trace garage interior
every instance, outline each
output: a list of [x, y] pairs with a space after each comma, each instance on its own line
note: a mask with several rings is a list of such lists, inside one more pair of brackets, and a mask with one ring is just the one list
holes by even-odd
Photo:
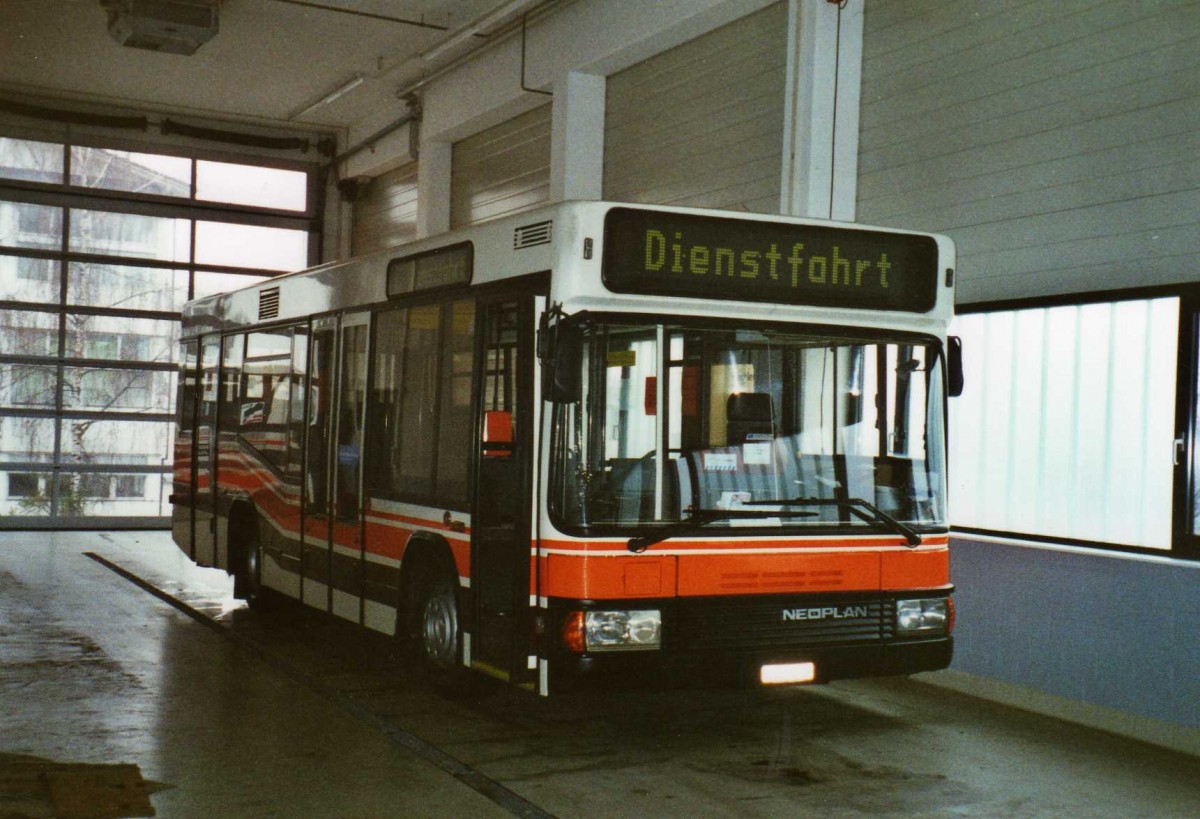
[[[623, 0], [0, 0], [0, 624], [0, 782], [58, 781], [57, 792], [0, 793], [17, 815], [864, 815], [1193, 816], [1200, 812], [1200, 594], [1200, 308], [1199, 233], [1200, 5], [1190, 1], [698, 0], [649, 4]], [[615, 692], [541, 705], [504, 690], [446, 698], [374, 641], [295, 609], [250, 612], [233, 600], [225, 573], [195, 568], [170, 540], [172, 458], [180, 312], [187, 300], [573, 198], [783, 214], [944, 233], [958, 244], [957, 310], [968, 388], [949, 405], [951, 569], [958, 615], [952, 668], [920, 676], [765, 692]], [[138, 795], [117, 814], [67, 813], [69, 800], [103, 804], [118, 781]]]

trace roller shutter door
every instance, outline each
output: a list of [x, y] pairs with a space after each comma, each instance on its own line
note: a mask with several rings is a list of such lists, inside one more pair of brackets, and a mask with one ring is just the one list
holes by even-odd
[[359, 255], [416, 238], [417, 198], [417, 163], [413, 162], [381, 175], [372, 181], [364, 197], [354, 204], [354, 223], [352, 237], [352, 254]]
[[960, 303], [1173, 283], [1196, 278], [1195, 249], [1200, 246], [1197, 106], [1200, 83], [1200, 4], [1176, 0], [1116, 3], [1096, 0], [1035, 3], [1002, 0], [984, 5], [923, 0], [895, 3], [873, 0], [866, 5], [857, 219], [861, 221], [946, 232], [959, 243]]
[[458, 227], [528, 210], [548, 201], [550, 174], [551, 105], [547, 104], [454, 144], [452, 156], [451, 207], [451, 227]]
[[608, 80], [603, 188], [605, 199], [662, 204], [715, 207], [778, 213], [780, 204], [786, 65], [787, 7], [781, 2], [611, 76]]

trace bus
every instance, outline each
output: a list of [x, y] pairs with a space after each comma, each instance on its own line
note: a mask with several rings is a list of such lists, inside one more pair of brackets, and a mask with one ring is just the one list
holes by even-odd
[[961, 360], [947, 330], [953, 307], [954, 246], [945, 236], [798, 218], [593, 201], [561, 203], [191, 302], [184, 309], [172, 499], [174, 540], [198, 565], [222, 568], [233, 576], [234, 595], [253, 604], [279, 594], [405, 642], [426, 668], [448, 680], [480, 672], [545, 695], [595, 681], [785, 685], [942, 669], [951, 662], [953, 615], [946, 502], [946, 403], [961, 384]]

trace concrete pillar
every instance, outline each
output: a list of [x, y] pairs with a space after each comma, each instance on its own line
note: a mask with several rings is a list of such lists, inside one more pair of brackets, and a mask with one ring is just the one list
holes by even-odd
[[555, 84], [552, 117], [550, 186], [550, 200], [586, 199], [593, 200], [602, 198], [606, 88], [606, 77], [568, 71], [563, 78]]
[[419, 239], [447, 231], [450, 227], [451, 171], [452, 143], [446, 142], [428, 142], [420, 141], [418, 161], [418, 201], [416, 234]]
[[789, 32], [783, 168], [781, 192], [782, 214], [853, 221], [855, 217], [864, 0], [848, 0], [841, 4], [812, 0], [789, 0]]

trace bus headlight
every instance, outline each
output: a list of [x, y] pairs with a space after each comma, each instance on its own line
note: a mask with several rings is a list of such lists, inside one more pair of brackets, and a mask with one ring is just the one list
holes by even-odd
[[564, 622], [563, 636], [565, 644], [576, 653], [588, 652], [634, 650], [652, 650], [661, 648], [661, 612], [657, 610], [611, 610], [601, 611], [572, 612]]
[[947, 597], [925, 599], [905, 599], [897, 601], [896, 618], [897, 631], [901, 633], [928, 632], [948, 632], [952, 621], [952, 605]]

